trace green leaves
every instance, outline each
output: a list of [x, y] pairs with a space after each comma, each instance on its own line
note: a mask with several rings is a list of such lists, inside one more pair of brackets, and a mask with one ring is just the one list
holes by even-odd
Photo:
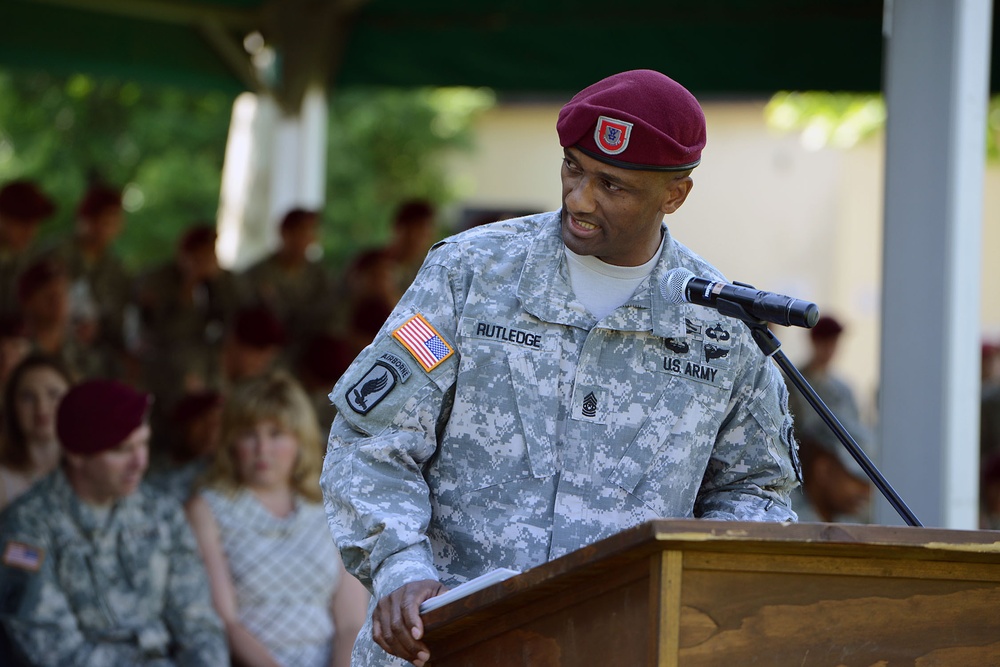
[[[765, 108], [765, 116], [769, 125], [778, 130], [800, 132], [802, 141], [805, 146], [818, 149], [827, 146], [839, 148], [848, 148], [882, 131], [886, 121], [886, 112], [883, 98], [879, 95], [810, 91], [792, 92], [784, 91], [774, 95]], [[988, 125], [986, 132], [986, 155], [989, 160], [1000, 160], [1000, 98], [994, 96], [990, 101], [987, 119]]]
[[192, 94], [169, 89], [144, 88], [135, 83], [96, 79], [83, 75], [58, 77], [42, 73], [0, 73], [0, 182], [19, 177], [35, 178], [58, 203], [59, 211], [41, 230], [42, 239], [71, 232], [76, 205], [90, 181], [99, 180], [124, 189], [128, 222], [116, 246], [124, 261], [134, 269], [169, 257], [181, 230], [196, 220], [215, 217], [231, 100], [224, 94]]
[[[193, 92], [76, 75], [60, 77], [42, 73], [0, 72], [0, 183], [19, 177], [34, 178], [59, 204], [58, 214], [41, 229], [41, 238], [71, 233], [76, 205], [90, 181], [100, 180], [123, 189], [128, 222], [116, 245], [122, 259], [134, 270], [169, 258], [183, 229], [197, 222], [216, 218], [223, 160], [233, 99], [229, 94]], [[449, 89], [355, 89], [336, 93], [331, 100], [328, 138], [327, 205], [323, 213], [325, 260], [337, 267], [360, 248], [384, 242], [397, 204], [409, 197], [422, 197], [444, 206], [456, 197], [440, 160], [448, 151], [472, 148], [471, 123], [477, 113], [495, 104], [489, 90]]]

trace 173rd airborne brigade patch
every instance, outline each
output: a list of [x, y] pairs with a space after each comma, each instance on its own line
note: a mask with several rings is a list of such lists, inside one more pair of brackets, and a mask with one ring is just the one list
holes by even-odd
[[[406, 382], [410, 375], [409, 367], [402, 359], [390, 352], [385, 352], [375, 362], [369, 371], [347, 391], [346, 400], [355, 412], [363, 415], [368, 413], [390, 393], [398, 383]], [[393, 332], [393, 336], [428, 373], [451, 356], [455, 351], [422, 315], [416, 314]]]

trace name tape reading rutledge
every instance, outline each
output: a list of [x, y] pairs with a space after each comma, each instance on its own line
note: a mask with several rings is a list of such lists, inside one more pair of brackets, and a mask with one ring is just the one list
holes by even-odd
[[510, 328], [500, 325], [477, 322], [476, 335], [481, 337], [499, 340], [527, 346], [537, 349], [541, 349], [542, 336], [514, 328]]

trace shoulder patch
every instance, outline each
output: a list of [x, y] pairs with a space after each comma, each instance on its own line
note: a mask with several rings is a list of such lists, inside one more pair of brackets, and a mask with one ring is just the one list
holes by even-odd
[[2, 558], [2, 563], [7, 566], [22, 569], [31, 572], [37, 572], [41, 567], [44, 557], [44, 550], [22, 542], [12, 541], [8, 541], [4, 548]]
[[393, 337], [418, 361], [425, 371], [430, 372], [453, 354], [454, 350], [424, 317], [418, 313], [393, 332]]
[[363, 415], [368, 413], [396, 387], [397, 381], [397, 373], [391, 366], [381, 361], [376, 361], [368, 372], [356, 383], [347, 390], [345, 397], [348, 404], [356, 412]]

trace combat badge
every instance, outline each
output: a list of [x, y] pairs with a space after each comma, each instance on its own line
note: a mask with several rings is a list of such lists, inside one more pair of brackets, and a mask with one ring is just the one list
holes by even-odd
[[348, 389], [345, 397], [348, 403], [354, 411], [362, 415], [367, 414], [379, 403], [396, 387], [398, 378], [393, 368], [388, 364], [382, 361], [376, 361], [368, 372], [364, 375], [360, 381]]

